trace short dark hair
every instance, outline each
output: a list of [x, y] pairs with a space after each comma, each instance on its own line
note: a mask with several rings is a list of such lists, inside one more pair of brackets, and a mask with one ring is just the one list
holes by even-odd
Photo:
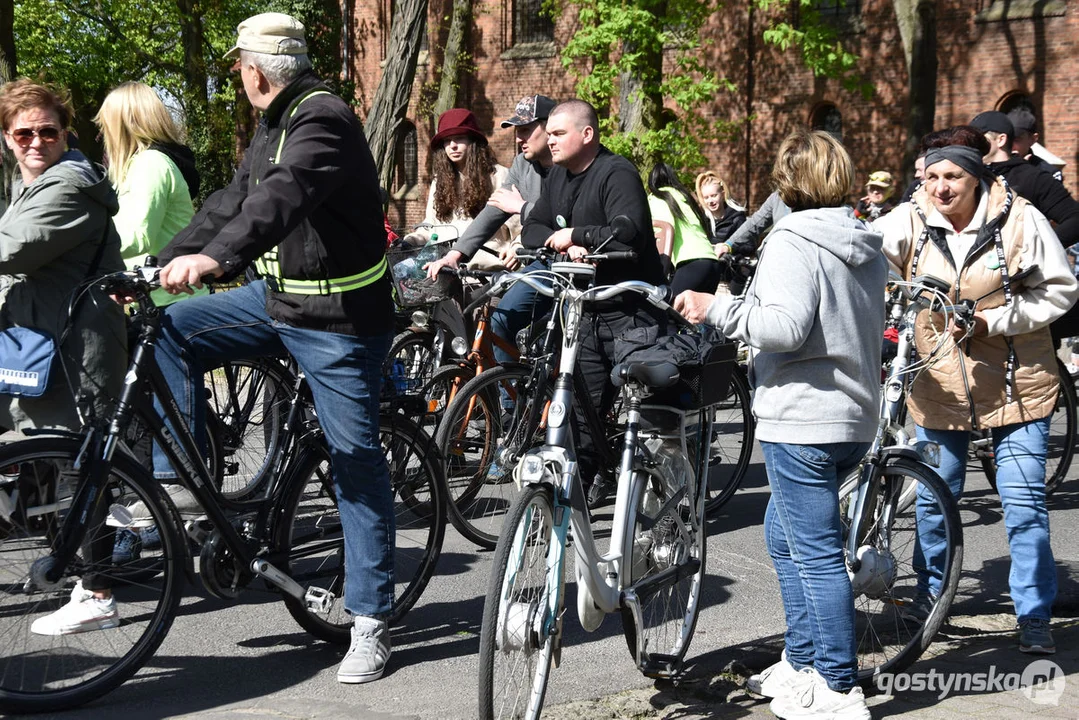
[[592, 127], [596, 136], [599, 137], [599, 122], [598, 115], [594, 107], [589, 103], [583, 100], [577, 99], [572, 99], [561, 102], [552, 109], [549, 116], [558, 113], [567, 114], [573, 117], [577, 123], [579, 129], [586, 127]]
[[37, 83], [24, 77], [3, 85], [0, 89], [0, 128], [7, 130], [9, 125], [19, 113], [34, 109], [41, 109], [55, 112], [62, 130], [68, 129], [74, 115], [70, 94], [65, 88], [42, 83]]
[[926, 145], [926, 149], [939, 148], [954, 145], [963, 145], [977, 149], [983, 156], [988, 155], [991, 149], [988, 141], [980, 130], [970, 125], [958, 125], [928, 135], [922, 140]]

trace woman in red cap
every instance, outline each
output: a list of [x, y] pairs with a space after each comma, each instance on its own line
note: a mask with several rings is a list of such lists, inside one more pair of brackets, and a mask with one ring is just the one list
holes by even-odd
[[[431, 140], [433, 174], [424, 222], [432, 227], [418, 229], [405, 237], [405, 241], [417, 245], [428, 242], [434, 233], [444, 240], [455, 240], [485, 206], [494, 188], [501, 186], [509, 170], [498, 163], [472, 111], [456, 107], [443, 113], [438, 119], [438, 131]], [[520, 216], [513, 216], [484, 246], [494, 252], [476, 252], [469, 267], [488, 269], [502, 268], [497, 255], [509, 247], [520, 231]], [[447, 225], [452, 225], [457, 231], [450, 230]]]

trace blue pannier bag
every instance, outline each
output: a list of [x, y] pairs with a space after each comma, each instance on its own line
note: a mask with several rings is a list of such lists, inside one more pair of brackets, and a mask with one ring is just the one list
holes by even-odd
[[0, 331], [0, 395], [27, 397], [40, 397], [47, 389], [51, 370], [56, 353], [56, 344], [54, 338], [44, 331], [22, 327], [12, 327]]

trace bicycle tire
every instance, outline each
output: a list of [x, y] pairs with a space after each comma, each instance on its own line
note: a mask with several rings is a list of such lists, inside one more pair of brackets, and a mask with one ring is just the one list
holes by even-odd
[[[1060, 380], [1060, 388], [1056, 405], [1051, 419], [1046, 461], [1045, 493], [1047, 497], [1057, 490], [1065, 479], [1073, 461], [1077, 437], [1077, 399], [1074, 380], [1058, 357], [1057, 361]], [[981, 457], [982, 468], [992, 488], [997, 490], [995, 458], [990, 451]]]
[[[95, 566], [89, 565], [87, 552], [79, 553], [61, 581], [52, 587], [38, 586], [31, 578], [30, 567], [35, 560], [48, 556], [68, 509], [63, 499], [71, 497], [79, 480], [74, 466], [82, 445], [82, 437], [39, 437], [14, 442], [0, 448], [0, 465], [7, 474], [18, 467], [17, 486], [26, 472], [51, 475], [51, 504], [33, 505], [46, 495], [29, 493], [14, 498], [13, 510], [0, 537], [0, 632], [6, 639], [0, 679], [0, 713], [50, 712], [75, 707], [99, 698], [128, 680], [147, 662], [163, 641], [176, 615], [183, 588], [186, 546], [178, 528], [179, 518], [160, 485], [125, 451], [112, 456], [107, 489], [113, 502], [143, 500], [159, 533], [160, 547], [142, 547], [136, 556], [117, 561], [112, 555]], [[91, 571], [111, 577], [120, 619], [118, 627], [66, 635], [37, 635], [31, 632], [32, 620], [52, 613], [66, 603], [76, 579]], [[116, 531], [101, 520], [101, 524], [87, 529], [88, 538], [109, 538]], [[0, 491], [12, 498], [10, 487], [0, 486]]]
[[234, 360], [222, 363], [204, 374], [207, 393], [207, 427], [212, 439], [220, 448], [214, 475], [223, 496], [232, 500], [242, 500], [254, 496], [264, 488], [270, 472], [273, 457], [285, 439], [285, 425], [295, 388], [295, 378], [276, 358], [268, 357], [249, 360]]
[[[449, 512], [450, 522], [466, 539], [486, 549], [493, 549], [497, 543], [505, 514], [512, 506], [519, 492], [512, 479], [512, 472], [521, 453], [542, 442], [544, 408], [550, 396], [550, 387], [544, 392], [531, 390], [532, 372], [529, 367], [515, 364], [491, 368], [466, 383], [446, 409], [436, 437], [436, 444], [443, 461], [450, 501]], [[514, 401], [514, 408], [508, 416], [509, 427], [504, 429], [499, 392], [504, 387]]]
[[423, 419], [425, 428], [430, 428], [436, 432], [449, 404], [452, 400], [468, 381], [476, 376], [475, 367], [469, 364], [459, 364], [455, 363], [445, 365], [437, 369], [428, 383], [421, 389], [420, 394], [426, 401], [426, 413]]
[[[305, 603], [286, 595], [284, 601], [290, 613], [302, 627], [314, 636], [329, 642], [344, 644], [349, 643], [352, 619], [344, 607], [344, 542], [328, 449], [321, 445], [298, 460], [288, 482], [289, 490], [278, 513], [276, 544], [289, 558], [286, 572], [304, 588], [316, 586], [333, 593], [332, 604], [324, 618], [308, 610]], [[439, 467], [428, 439], [412, 422], [398, 416], [380, 420], [380, 437], [387, 459], [395, 495], [395, 600], [387, 622], [392, 625], [400, 621], [417, 601], [433, 575], [441, 550], [445, 529], [445, 495]]]
[[[631, 657], [638, 658], [638, 638], [643, 638], [643, 670], [649, 677], [668, 677], [679, 669], [691, 642], [700, 611], [701, 588], [706, 566], [706, 531], [704, 527], [704, 511], [699, 492], [688, 486], [674, 487], [658, 472], [643, 468], [637, 471], [639, 480], [630, 507], [634, 508], [632, 535], [631, 556], [625, 564], [628, 571], [628, 587], [675, 568], [698, 562], [697, 569], [689, 575], [681, 573], [670, 583], [650, 594], [639, 596], [639, 617], [624, 606], [621, 614], [624, 634]], [[637, 626], [638, 617], [643, 625]]]
[[[430, 382], [441, 363], [434, 355], [434, 333], [429, 330], [420, 330], [411, 328], [397, 335], [392, 342], [383, 365], [383, 374], [395, 388], [398, 395], [414, 395]], [[399, 378], [394, 370], [394, 365], [398, 365]]]
[[729, 394], [722, 403], [715, 406], [713, 424], [713, 440], [710, 451], [708, 494], [705, 507], [708, 516], [712, 517], [735, 495], [746, 475], [750, 463], [755, 437], [755, 420], [752, 414], [750, 390], [744, 369], [739, 365], [732, 374]]
[[[963, 535], [957, 504], [942, 479], [928, 466], [904, 457], [889, 457], [880, 468], [879, 475], [870, 481], [876, 487], [885, 487], [883, 480], [889, 480], [894, 491], [888, 498], [878, 492], [865, 541], [859, 549], [872, 548], [863, 559], [862, 569], [853, 579], [859, 682], [868, 683], [878, 674], [900, 672], [917, 660], [928, 647], [946, 618], [957, 590], [962, 569]], [[906, 617], [918, 596], [918, 573], [913, 562], [920, 502], [908, 501], [920, 492], [933, 513], [939, 515], [946, 543], [940, 595], [925, 618]], [[854, 475], [844, 482], [839, 492], [840, 512], [844, 525], [844, 543], [849, 530], [852, 493], [858, 485], [858, 476]]]
[[[551, 581], [548, 557], [553, 550], [554, 530], [552, 499], [553, 489], [546, 485], [529, 485], [521, 492], [509, 513], [496, 549], [482, 616], [479, 665], [479, 717], [483, 720], [507, 718], [538, 718], [542, 710], [553, 657], [560, 640], [562, 608], [564, 601], [564, 563], [558, 563], [558, 577]], [[549, 617], [548, 598], [554, 584], [559, 594], [553, 619]], [[554, 633], [536, 631], [537, 624], [547, 628], [554, 623]]]

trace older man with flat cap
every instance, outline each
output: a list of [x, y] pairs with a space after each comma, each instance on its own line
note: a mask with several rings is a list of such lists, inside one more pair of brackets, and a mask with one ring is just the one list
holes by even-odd
[[[336, 674], [341, 683], [362, 683], [380, 678], [391, 653], [386, 620], [393, 606], [395, 537], [393, 495], [378, 432], [381, 369], [393, 332], [393, 304], [384, 251], [386, 240], [375, 164], [360, 123], [348, 104], [331, 92], [310, 69], [303, 25], [288, 15], [264, 12], [239, 24], [237, 43], [225, 57], [236, 57], [246, 96], [261, 115], [258, 128], [230, 186], [210, 196], [194, 219], [162, 252], [161, 285], [171, 293], [188, 292], [208, 275], [225, 279], [237, 276], [254, 263], [262, 278], [235, 290], [191, 299], [167, 308], [157, 360], [194, 432], [204, 432], [202, 370], [232, 359], [291, 353], [307, 376], [321, 427], [329, 445], [344, 543], [344, 608], [353, 616], [352, 644]], [[168, 484], [174, 473], [160, 447], [155, 449], [154, 474]]]

